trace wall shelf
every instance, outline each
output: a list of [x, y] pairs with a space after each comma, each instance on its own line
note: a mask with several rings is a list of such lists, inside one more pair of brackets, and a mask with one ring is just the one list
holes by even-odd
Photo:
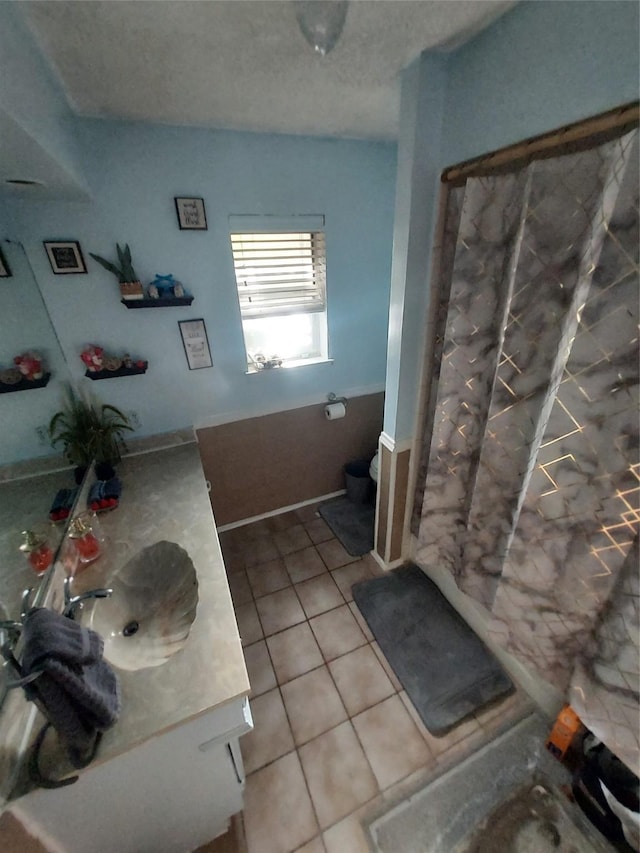
[[8, 384], [0, 382], [0, 394], [31, 390], [45, 387], [48, 383], [51, 377], [51, 373], [45, 373], [41, 379], [35, 380], [22, 379], [19, 383], [12, 384]]
[[161, 297], [157, 299], [149, 298], [124, 300], [119, 300], [129, 309], [174, 307], [187, 306], [192, 304], [194, 296], [185, 296], [183, 297]]
[[146, 373], [148, 366], [148, 362], [144, 362], [144, 367], [121, 367], [115, 370], [86, 371], [85, 376], [90, 379], [94, 380], [99, 380], [116, 378], [128, 376], [140, 375]]

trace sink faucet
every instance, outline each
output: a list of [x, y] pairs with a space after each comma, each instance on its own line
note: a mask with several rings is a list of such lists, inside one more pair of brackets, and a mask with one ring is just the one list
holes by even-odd
[[98, 588], [90, 590], [75, 596], [72, 596], [70, 591], [72, 578], [66, 577], [64, 583], [64, 599], [65, 605], [63, 611], [63, 615], [74, 620], [77, 609], [82, 606], [82, 603], [86, 600], [98, 598], [107, 598], [112, 595], [113, 590], [109, 588]]

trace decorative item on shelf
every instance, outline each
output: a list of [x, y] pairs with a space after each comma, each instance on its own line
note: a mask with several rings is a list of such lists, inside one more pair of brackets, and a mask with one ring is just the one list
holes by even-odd
[[24, 553], [31, 568], [39, 575], [43, 574], [51, 565], [53, 561], [53, 552], [49, 544], [45, 534], [31, 530], [24, 530], [21, 535], [25, 538], [18, 550]]
[[193, 302], [193, 297], [186, 292], [181, 282], [175, 280], [172, 274], [166, 275], [156, 274], [155, 279], [148, 285], [146, 295], [143, 299], [134, 301], [121, 300], [127, 308], [146, 308], [188, 306]]
[[104, 351], [101, 347], [94, 345], [88, 345], [82, 352], [80, 356], [86, 367], [88, 372], [97, 372], [103, 370]]
[[123, 357], [105, 354], [104, 348], [94, 345], [88, 345], [82, 352], [80, 357], [86, 366], [85, 376], [93, 380], [97, 380], [144, 374], [148, 367], [148, 362], [140, 359], [134, 361], [127, 352]]
[[122, 250], [120, 245], [116, 244], [119, 266], [93, 253], [89, 255], [108, 271], [115, 275], [118, 279], [122, 299], [127, 301], [132, 300], [140, 300], [144, 299], [144, 291], [133, 267], [129, 245], [127, 243]]
[[37, 352], [30, 351], [14, 357], [14, 363], [17, 367], [23, 377], [30, 381], [41, 379], [44, 372], [42, 357]]
[[271, 369], [281, 367], [282, 363], [282, 359], [275, 354], [268, 358], [261, 353], [256, 353], [256, 355], [252, 357], [250, 356], [255, 367], [259, 370]]
[[[53, 447], [63, 443], [65, 456], [70, 463], [85, 470], [95, 459], [96, 463], [107, 463], [112, 469], [120, 460], [122, 451], [125, 447], [123, 436], [124, 432], [133, 430], [126, 415], [116, 407], [109, 404], [103, 404], [94, 397], [81, 394], [68, 385], [62, 409], [54, 415], [49, 425], [49, 436]], [[113, 475], [109, 470], [107, 474]]]
[[45, 387], [49, 381], [51, 374], [46, 372], [42, 357], [37, 352], [26, 352], [13, 358], [14, 366], [0, 371], [0, 393], [6, 393]]

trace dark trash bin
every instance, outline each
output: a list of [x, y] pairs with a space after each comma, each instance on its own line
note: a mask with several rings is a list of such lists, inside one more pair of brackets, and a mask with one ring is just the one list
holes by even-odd
[[354, 503], [359, 504], [367, 503], [370, 499], [371, 493], [372, 481], [369, 475], [369, 470], [370, 462], [367, 460], [355, 460], [348, 463], [344, 466], [345, 484], [347, 498]]

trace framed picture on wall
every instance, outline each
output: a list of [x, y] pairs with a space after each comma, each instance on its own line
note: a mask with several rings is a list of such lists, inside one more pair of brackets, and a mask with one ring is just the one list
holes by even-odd
[[180, 230], [207, 230], [207, 224], [204, 200], [200, 198], [174, 197]]
[[12, 276], [12, 274], [4, 256], [0, 249], [0, 278], [7, 278]]
[[188, 364], [190, 370], [212, 367], [212, 362], [204, 319], [195, 319], [186, 321], [178, 321], [179, 327]]
[[81, 250], [79, 242], [75, 241], [44, 241], [44, 245], [54, 274], [86, 274], [87, 270]]

